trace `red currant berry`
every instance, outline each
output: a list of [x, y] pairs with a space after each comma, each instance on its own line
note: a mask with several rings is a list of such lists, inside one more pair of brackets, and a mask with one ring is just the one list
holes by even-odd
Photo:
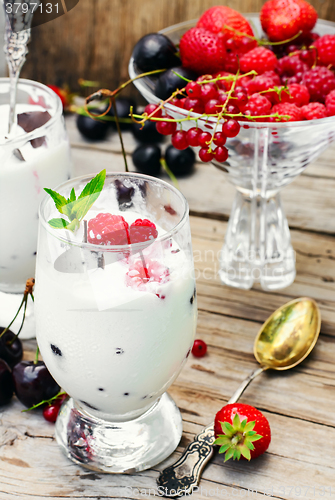
[[202, 147], [199, 151], [199, 158], [204, 162], [209, 162], [213, 160], [214, 156], [213, 152], [208, 150], [208, 146], [204, 147]]
[[226, 136], [221, 132], [216, 132], [214, 135], [213, 141], [216, 146], [224, 146], [226, 142]]
[[225, 135], [230, 138], [236, 137], [238, 134], [240, 130], [240, 125], [237, 121], [233, 119], [228, 119], [223, 125], [222, 130]]
[[218, 146], [214, 151], [214, 158], [217, 162], [221, 163], [225, 162], [228, 158], [228, 151], [226, 147], [224, 147]]
[[162, 111], [157, 105], [153, 104], [149, 104], [145, 106], [144, 113], [147, 113], [148, 116], [154, 113], [153, 116], [157, 118], [163, 117], [162, 116]]
[[209, 132], [201, 132], [198, 137], [198, 139], [199, 145], [203, 147], [208, 149], [208, 144], [211, 139], [212, 136], [211, 135]]
[[236, 52], [237, 47], [236, 46], [235, 42], [233, 38], [229, 38], [226, 42], [226, 50], [229, 52]]
[[225, 104], [228, 99], [229, 101], [229, 97], [227, 93], [222, 91], [219, 91], [219, 95], [218, 100], [220, 104]]
[[246, 105], [248, 101], [248, 97], [246, 93], [247, 92], [236, 92], [235, 94], [234, 92], [235, 102], [237, 106], [238, 107]]
[[192, 81], [187, 84], [185, 89], [188, 96], [193, 98], [196, 97], [200, 97], [201, 93], [201, 87], [199, 84], [199, 83]]
[[175, 106], [176, 106], [180, 107], [179, 106], [180, 99], [179, 99], [175, 97], [173, 98], [167, 103]]
[[179, 150], [183, 150], [187, 148], [189, 145], [187, 138], [187, 134], [184, 130], [179, 130], [172, 134], [171, 140], [172, 144], [175, 148]]
[[201, 99], [205, 102], [209, 101], [211, 99], [217, 99], [218, 97], [218, 93], [213, 83], [209, 83], [201, 85]]
[[203, 340], [197, 339], [194, 342], [192, 349], [192, 354], [196, 357], [204, 357], [207, 351], [207, 345]]
[[200, 99], [196, 98], [191, 98], [189, 97], [185, 99], [184, 105], [184, 109], [192, 111], [196, 113], [202, 114], [204, 111], [204, 105], [202, 101]]
[[45, 419], [46, 420], [53, 423], [56, 422], [57, 417], [60, 409], [61, 404], [56, 402], [55, 403], [45, 406], [45, 408], [43, 410], [43, 416]]
[[189, 146], [195, 147], [199, 146], [199, 136], [201, 132], [201, 130], [195, 127], [193, 127], [187, 131], [187, 139]]
[[234, 104], [228, 104], [226, 108], [226, 112], [229, 114], [238, 114], [240, 113], [240, 109]]
[[222, 108], [222, 106], [217, 99], [210, 99], [205, 105], [205, 113], [208, 115], [214, 115], [219, 113]]
[[[177, 129], [177, 125], [175, 122], [171, 122], [160, 121], [156, 122], [156, 128], [159, 133], [163, 135], [169, 135], [173, 134], [176, 130]], [[168, 115], [166, 118], [170, 118]]]

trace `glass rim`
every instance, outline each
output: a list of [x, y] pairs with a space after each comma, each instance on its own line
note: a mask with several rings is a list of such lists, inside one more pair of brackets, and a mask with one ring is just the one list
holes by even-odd
[[[54, 109], [55, 111], [54, 115], [43, 125], [39, 127], [28, 133], [13, 137], [10, 137], [6, 139], [0, 139], [0, 146], [14, 145], [18, 143], [26, 142], [35, 138], [35, 136], [40, 134], [40, 131], [47, 129], [50, 127], [52, 127], [62, 114], [63, 110], [62, 103], [60, 98], [52, 89], [45, 85], [39, 82], [32, 80], [19, 78], [18, 83], [18, 90], [22, 84], [25, 87], [36, 87], [46, 92], [53, 100], [54, 98], [55, 105]], [[0, 86], [4, 84], [9, 84], [10, 80], [8, 77], [0, 77]]]
[[[334, 122], [335, 116], [330, 116], [328, 117], [311, 120], [306, 120], [286, 122], [278, 122], [242, 121], [237, 119], [242, 127], [256, 128], [261, 129], [267, 128], [271, 129], [284, 128], [290, 129], [300, 127], [304, 128], [314, 126], [319, 126]], [[164, 106], [172, 112], [180, 114], [184, 117], [188, 116], [200, 122], [209, 123], [215, 125], [217, 121], [216, 117], [200, 118], [202, 116], [197, 113], [188, 111], [168, 103]], [[141, 94], [147, 99], [145, 95], [150, 96], [150, 103], [158, 104], [163, 100], [154, 95], [152, 90], [148, 88], [142, 83], [141, 79], [137, 79], [133, 83]], [[194, 27], [198, 19], [195, 19], [186, 21], [169, 26], [157, 32], [168, 36], [172, 31], [181, 29]], [[131, 55], [128, 66], [129, 75], [131, 79], [135, 78], [137, 75], [135, 68], [133, 56]], [[333, 28], [335, 33], [335, 23], [331, 21], [321, 19], [317, 19], [316, 28], [318, 23]], [[255, 12], [243, 13], [246, 18], [251, 20], [257, 16], [257, 20], [259, 17], [259, 13]]]
[[[51, 235], [67, 244], [96, 252], [119, 252], [132, 250], [141, 251], [154, 243], [166, 241], [182, 228], [186, 221], [189, 215], [189, 205], [184, 195], [176, 188], [164, 180], [147, 175], [133, 172], [106, 172], [106, 178], [134, 177], [140, 179], [150, 182], [155, 182], [175, 193], [181, 201], [183, 205], [183, 212], [179, 220], [175, 226], [165, 233], [154, 240], [149, 245], [148, 241], [137, 243], [121, 245], [99, 245], [86, 242], [79, 242], [71, 240], [57, 233], [58, 229], [49, 225], [43, 214], [45, 208], [48, 202], [53, 202], [50, 195], [46, 194], [40, 204], [39, 209], [39, 222]], [[97, 174], [93, 173], [69, 179], [68, 181], [62, 183], [53, 189], [58, 191], [61, 188], [79, 181], [89, 181]]]

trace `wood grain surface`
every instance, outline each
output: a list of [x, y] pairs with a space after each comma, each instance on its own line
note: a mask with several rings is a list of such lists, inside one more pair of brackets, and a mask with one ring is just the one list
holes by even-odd
[[[78, 90], [78, 78], [100, 81], [101, 85], [113, 89], [128, 78], [128, 63], [133, 47], [140, 37], [150, 32], [155, 32], [173, 24], [199, 17], [204, 10], [218, 4], [225, 4], [241, 12], [258, 12], [265, 0], [229, 0], [222, 2], [215, 0], [79, 0], [78, 5], [68, 13], [50, 22], [32, 29], [32, 40], [29, 47], [30, 52], [21, 76], [49, 84], [68, 84], [72, 90]], [[335, 0], [309, 0], [316, 9], [320, 18], [335, 21]], [[134, 88], [129, 88], [128, 92], [138, 95]]]
[[[243, 379], [256, 367], [253, 351], [253, 341], [262, 323], [278, 307], [292, 298], [306, 295], [315, 298], [322, 313], [322, 327], [320, 337], [311, 355], [300, 365], [286, 373], [266, 372], [250, 384], [241, 401], [260, 408], [269, 419], [272, 431], [272, 441], [267, 454], [249, 463], [230, 461], [224, 465], [222, 456], [216, 455], [205, 470], [199, 490], [191, 496], [195, 499], [224, 499], [245, 498], [259, 500], [265, 496], [287, 500], [301, 498], [310, 500], [335, 498], [335, 256], [334, 146], [283, 191], [286, 213], [292, 228], [291, 233], [297, 260], [297, 278], [289, 288], [268, 294], [256, 286], [250, 291], [235, 290], [222, 285], [219, 280], [217, 256], [224, 238], [234, 189], [212, 165], [197, 164], [194, 175], [180, 180], [180, 187], [190, 202], [192, 238], [196, 270], [199, 313], [197, 335], [208, 343], [208, 354], [202, 359], [191, 357], [169, 391], [182, 412], [184, 433], [180, 445], [174, 454], [157, 467], [134, 475], [111, 475], [97, 474], [75, 465], [63, 456], [54, 438], [54, 426], [44, 421], [40, 412], [22, 413], [22, 405], [16, 400], [0, 411], [0, 500], [121, 499], [154, 498], [160, 495], [155, 486], [158, 472], [175, 461], [185, 446], [202, 427], [211, 422], [218, 409], [225, 404]], [[116, 136], [112, 134], [106, 141], [93, 145], [84, 141], [76, 131], [73, 117], [68, 117], [67, 123], [72, 145], [75, 174], [95, 173], [105, 167], [111, 171], [123, 170], [123, 164]], [[25, 357], [31, 360], [37, 344], [33, 341], [24, 341]], [[131, 135], [125, 133], [125, 143], [129, 156], [135, 145]]]

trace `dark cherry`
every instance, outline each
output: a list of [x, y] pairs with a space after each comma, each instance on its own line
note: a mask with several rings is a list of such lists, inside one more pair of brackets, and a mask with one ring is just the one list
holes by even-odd
[[188, 148], [183, 150], [179, 150], [170, 145], [166, 150], [165, 154], [165, 158], [167, 165], [172, 172], [176, 176], [182, 176], [190, 174], [192, 172], [195, 162], [195, 154], [192, 148]]
[[2, 359], [0, 359], [0, 406], [7, 404], [11, 399], [13, 395], [14, 391], [14, 385], [11, 371], [7, 363]]
[[142, 145], [136, 148], [132, 155], [132, 159], [137, 171], [148, 175], [157, 176], [160, 174], [161, 168], [161, 151], [158, 145], [151, 145]]
[[[17, 336], [9, 329], [0, 339], [0, 358], [6, 361], [10, 368], [11, 368], [22, 360], [23, 354], [22, 344], [19, 338], [14, 338]], [[4, 329], [5, 328], [0, 327], [0, 336]]]
[[164, 35], [157, 33], [152, 33], [144, 36], [137, 42], [133, 50], [133, 54], [134, 61], [137, 66], [142, 72], [146, 72], [158, 69], [170, 68], [179, 64], [180, 64], [180, 60], [176, 53], [177, 53], [177, 49], [170, 39]]
[[[83, 136], [88, 139], [93, 141], [97, 141], [105, 139], [107, 132], [109, 128], [109, 122], [91, 118], [90, 116], [78, 114], [77, 117], [77, 125], [78, 129]], [[101, 114], [101, 110], [93, 109], [89, 111], [95, 115]]]
[[152, 144], [160, 142], [165, 138], [156, 130], [156, 122], [152, 121], [146, 121], [143, 127], [139, 124], [135, 123], [132, 124], [132, 128], [131, 130], [135, 138], [143, 143], [147, 143]]
[[179, 76], [180, 75], [185, 78], [189, 80], [195, 80], [197, 75], [192, 71], [186, 68], [180, 67], [175, 67], [170, 69], [165, 72], [158, 78], [155, 89], [155, 95], [164, 100], [168, 99], [175, 90], [185, 88], [188, 82]]
[[48, 400], [55, 396], [60, 390], [60, 388], [51, 375], [42, 361], [38, 361], [36, 364], [32, 361], [22, 361], [13, 368], [14, 389], [17, 397], [26, 407], [30, 407], [44, 400]]
[[[118, 118], [123, 119], [130, 119], [130, 107], [133, 106], [133, 113], [137, 114], [136, 103], [133, 99], [125, 97], [120, 97], [115, 99], [116, 110], [117, 112]], [[130, 130], [132, 127], [132, 122], [127, 123], [120, 121], [120, 130]], [[117, 126], [115, 121], [108, 121], [107, 123], [114, 129], [116, 130]], [[107, 115], [113, 117], [115, 116], [113, 104]]]

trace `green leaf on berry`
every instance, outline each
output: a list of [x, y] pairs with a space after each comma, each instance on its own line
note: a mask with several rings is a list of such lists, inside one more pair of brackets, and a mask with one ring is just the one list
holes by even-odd
[[44, 189], [52, 198], [55, 203], [57, 210], [68, 217], [68, 221], [62, 218], [54, 218], [49, 221], [50, 226], [60, 229], [67, 229], [75, 232], [80, 226], [80, 222], [98, 198], [104, 186], [106, 175], [106, 170], [104, 170], [99, 173], [86, 185], [77, 200], [74, 188], [71, 191], [68, 199], [53, 190], [46, 188]]
[[220, 422], [223, 434], [217, 436], [217, 437], [213, 444], [220, 446], [219, 453], [225, 453], [225, 462], [231, 458], [239, 460], [242, 456], [248, 460], [252, 459], [250, 452], [255, 449], [253, 442], [260, 440], [263, 436], [256, 433], [253, 429], [256, 423], [255, 421], [247, 422], [247, 418], [241, 422], [239, 415], [236, 412], [231, 424], [228, 422]]

